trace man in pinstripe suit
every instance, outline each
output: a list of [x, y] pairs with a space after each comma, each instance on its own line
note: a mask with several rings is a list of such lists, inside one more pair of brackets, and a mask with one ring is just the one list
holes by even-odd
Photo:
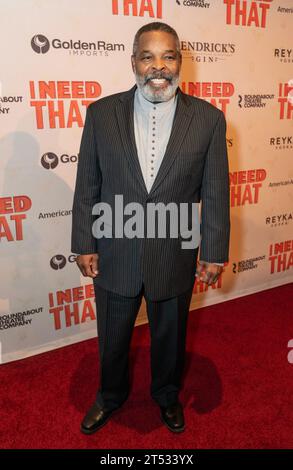
[[[81, 143], [73, 207], [72, 232], [72, 251], [77, 254], [77, 263], [83, 275], [93, 278], [96, 301], [100, 359], [100, 385], [95, 402], [82, 421], [81, 431], [90, 434], [100, 429], [126, 400], [129, 394], [128, 356], [132, 332], [141, 301], [145, 297], [151, 334], [151, 396], [160, 407], [162, 420], [171, 432], [182, 432], [185, 428], [183, 408], [179, 398], [184, 361], [187, 321], [195, 276], [209, 285], [216, 281], [228, 259], [230, 225], [229, 212], [229, 187], [226, 139], [226, 123], [224, 113], [203, 100], [185, 95], [178, 86], [181, 61], [180, 42], [174, 29], [164, 23], [154, 22], [141, 27], [134, 38], [132, 65], [137, 84], [128, 91], [102, 98], [88, 107]], [[92, 230], [93, 223], [100, 219], [92, 211], [95, 204], [106, 203], [115, 212], [116, 195], [122, 195], [125, 204], [136, 204], [146, 210], [151, 204], [187, 204], [188, 230], [180, 231], [177, 238], [170, 235], [170, 218], [167, 222], [167, 235], [163, 238], [129, 237], [122, 233], [118, 237], [114, 223], [105, 222], [108, 237], [97, 238]], [[192, 205], [201, 202], [201, 221], [194, 227]], [[193, 246], [184, 250], [182, 241], [194, 240]], [[197, 263], [199, 244], [201, 261]]]

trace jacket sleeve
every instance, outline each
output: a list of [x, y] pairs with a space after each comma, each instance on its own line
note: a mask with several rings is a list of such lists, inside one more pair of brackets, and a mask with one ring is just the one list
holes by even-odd
[[91, 215], [94, 204], [100, 201], [100, 197], [102, 177], [98, 159], [91, 105], [87, 109], [84, 127], [81, 140], [78, 163], [72, 212], [72, 222], [71, 249], [73, 253], [80, 254], [91, 254], [97, 252], [97, 240], [92, 234], [92, 226], [96, 216]]
[[223, 263], [228, 261], [230, 230], [230, 201], [229, 178], [229, 172], [226, 139], [226, 122], [224, 114], [221, 110], [214, 129], [206, 157], [201, 190], [201, 232], [200, 259], [204, 260], [211, 263]]

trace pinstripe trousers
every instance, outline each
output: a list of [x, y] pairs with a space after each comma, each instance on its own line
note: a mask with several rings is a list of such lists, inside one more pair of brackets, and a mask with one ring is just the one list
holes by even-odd
[[[128, 397], [130, 388], [129, 373], [129, 353], [132, 334], [135, 322], [144, 294], [144, 283], [137, 297], [125, 297], [104, 289], [94, 283], [96, 302], [99, 351], [100, 361], [100, 383], [96, 398], [96, 402], [108, 410], [119, 408]], [[145, 296], [151, 339], [151, 378], [150, 395], [159, 406], [169, 406], [177, 400], [180, 389], [184, 363], [188, 314], [192, 295], [193, 284], [183, 293], [178, 296], [158, 301], [150, 301]]]

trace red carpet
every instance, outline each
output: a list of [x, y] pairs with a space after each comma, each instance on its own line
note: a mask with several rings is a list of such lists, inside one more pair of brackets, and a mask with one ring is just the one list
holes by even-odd
[[131, 354], [132, 392], [128, 400], [105, 427], [92, 436], [83, 436], [79, 430], [80, 421], [93, 400], [98, 382], [98, 352], [96, 339], [23, 360], [0, 366], [0, 403], [1, 407], [0, 448], [152, 448], [158, 449], [219, 448], [293, 448], [293, 365], [288, 362], [288, 341], [293, 338], [293, 285], [291, 284], [221, 304], [191, 312], [189, 320], [186, 370], [184, 386], [180, 396], [185, 407], [186, 431], [179, 435], [173, 434], [161, 423], [158, 408], [149, 395], [150, 368], [149, 361], [149, 334], [148, 325], [139, 326], [134, 331]]

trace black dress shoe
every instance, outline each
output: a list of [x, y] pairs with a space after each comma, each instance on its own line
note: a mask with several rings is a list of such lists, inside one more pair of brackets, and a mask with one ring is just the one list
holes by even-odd
[[182, 406], [180, 402], [175, 402], [177, 403], [164, 407], [160, 406], [161, 412], [161, 417], [162, 421], [167, 427], [170, 431], [178, 433], [184, 431], [185, 428], [184, 415]]
[[81, 431], [85, 434], [91, 434], [95, 432], [105, 425], [115, 410], [106, 410], [96, 403], [94, 403], [84, 418], [81, 424]]

